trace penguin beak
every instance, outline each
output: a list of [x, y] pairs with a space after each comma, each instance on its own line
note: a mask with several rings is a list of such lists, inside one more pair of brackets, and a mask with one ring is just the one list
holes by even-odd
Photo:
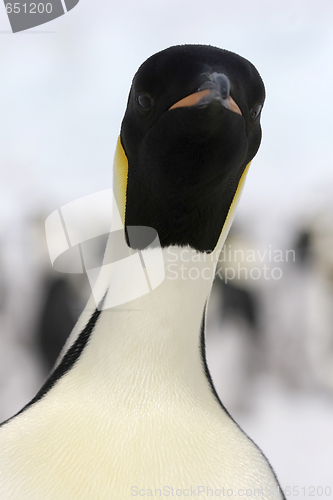
[[197, 92], [187, 96], [174, 104], [169, 109], [169, 110], [181, 107], [189, 107], [191, 106], [206, 107], [213, 102], [219, 102], [224, 107], [238, 114], [242, 115], [240, 108], [230, 95], [230, 82], [228, 78], [225, 74], [213, 72], [215, 73], [206, 73], [203, 75], [207, 80], [198, 88]]

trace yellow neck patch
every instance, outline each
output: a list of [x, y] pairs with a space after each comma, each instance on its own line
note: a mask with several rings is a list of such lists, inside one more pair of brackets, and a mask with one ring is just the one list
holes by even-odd
[[245, 182], [248, 171], [251, 164], [251, 160], [247, 165], [239, 181], [239, 183], [230, 207], [225, 221], [218, 241], [214, 250], [215, 251], [220, 251], [227, 237], [235, 215], [235, 212], [239, 202]]
[[114, 194], [118, 208], [123, 224], [125, 224], [126, 196], [127, 189], [128, 171], [128, 160], [126, 156], [125, 152], [122, 146], [120, 136], [118, 138], [114, 159], [113, 180], [113, 188]]

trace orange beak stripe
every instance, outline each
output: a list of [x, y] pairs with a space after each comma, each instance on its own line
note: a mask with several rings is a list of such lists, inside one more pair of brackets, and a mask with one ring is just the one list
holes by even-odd
[[169, 110], [180, 107], [185, 107], [192, 106], [198, 103], [202, 98], [210, 93], [210, 92], [209, 88], [204, 90], [200, 91], [190, 95], [182, 99], [170, 107]]
[[[184, 98], [172, 105], [169, 109], [169, 110], [181, 107], [187, 107], [195, 105], [199, 103], [204, 97], [210, 93], [210, 89], [206, 89], [192, 94]], [[240, 108], [238, 106], [231, 96], [230, 95], [227, 99], [228, 106], [230, 110], [241, 115], [242, 115]]]

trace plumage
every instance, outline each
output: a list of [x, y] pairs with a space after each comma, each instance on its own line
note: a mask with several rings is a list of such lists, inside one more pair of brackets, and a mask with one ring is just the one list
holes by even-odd
[[[251, 498], [283, 498], [273, 471], [258, 447], [245, 435], [220, 402], [211, 381], [204, 354], [204, 332], [205, 312], [214, 276], [217, 259], [230, 226], [250, 162], [258, 150], [261, 138], [260, 113], [265, 97], [264, 85], [255, 67], [240, 56], [214, 47], [189, 45], [169, 48], [149, 58], [139, 69], [133, 81], [116, 151], [114, 170], [114, 191], [119, 211], [126, 229], [123, 237], [130, 255], [141, 249], [149, 261], [149, 281], [160, 272], [160, 253], [164, 258], [165, 278], [161, 284], [138, 298], [115, 308], [107, 308], [109, 295], [122, 292], [122, 277], [113, 274], [106, 289], [103, 306], [96, 307], [91, 299], [81, 317], [56, 368], [36, 398], [22, 412], [0, 428], [0, 498], [15, 500], [92, 500], [129, 499], [135, 496], [161, 496], [172, 488], [186, 496], [212, 497], [211, 491]], [[145, 249], [149, 242], [142, 237], [132, 239], [130, 228], [147, 226], [157, 231], [162, 249], [155, 247]], [[111, 239], [106, 252], [106, 263], [113, 251]], [[184, 254], [194, 256], [189, 265]]]

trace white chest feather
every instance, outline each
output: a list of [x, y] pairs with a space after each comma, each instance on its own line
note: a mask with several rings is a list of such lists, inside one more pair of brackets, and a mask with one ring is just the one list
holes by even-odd
[[[200, 348], [200, 332], [204, 308], [210, 289], [215, 266], [215, 262], [189, 262], [188, 269], [196, 267], [202, 277], [195, 280], [174, 274], [179, 267], [167, 268], [175, 260], [164, 250], [167, 275], [162, 284], [150, 293], [119, 308], [102, 311], [89, 342], [74, 365], [42, 399], [0, 429], [0, 498], [11, 500], [124, 500], [139, 496], [171, 496], [172, 488], [186, 495], [187, 491], [198, 494], [198, 486], [218, 490], [233, 490], [233, 495], [241, 496], [242, 489], [247, 498], [256, 498], [260, 489], [262, 499], [269, 499], [278, 486], [266, 460], [258, 449], [242, 432], [216, 400], [204, 371]], [[200, 489], [198, 498], [211, 498], [211, 491]], [[175, 249], [178, 256], [183, 249]]]

